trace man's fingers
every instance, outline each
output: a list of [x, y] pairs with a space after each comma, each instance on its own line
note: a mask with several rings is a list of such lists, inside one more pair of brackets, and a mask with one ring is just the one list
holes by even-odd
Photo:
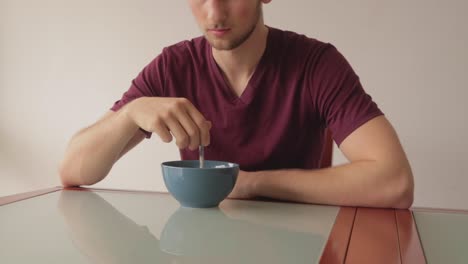
[[162, 139], [162, 141], [167, 143], [171, 142], [173, 138], [168, 128], [162, 123], [158, 123], [154, 128], [154, 132]]
[[177, 119], [173, 118], [168, 118], [170, 119], [166, 120], [166, 124], [169, 129], [176, 139], [176, 145], [177, 145], [179, 149], [185, 149], [189, 144], [190, 143], [190, 139], [184, 128], [182, 126]]
[[203, 145], [204, 146], [208, 146], [210, 143], [210, 130], [212, 127], [212, 123], [209, 121], [207, 121], [203, 124], [205, 125], [205, 129], [202, 129], [201, 132], [201, 141]]
[[201, 132], [199, 128], [196, 124], [192, 119], [185, 109], [177, 112], [177, 118], [184, 129], [186, 133], [189, 137], [189, 149], [192, 150], [196, 150], [200, 144], [201, 142], [201, 138], [200, 136]]
[[211, 122], [206, 120], [200, 112], [190, 103], [188, 104], [187, 105], [187, 111], [193, 121], [197, 126], [199, 130], [200, 135], [201, 143], [204, 146], [208, 146], [210, 143], [210, 134], [209, 132], [212, 126]]
[[[203, 116], [187, 98], [156, 98], [153, 100], [161, 100], [162, 104], [158, 102], [153, 105], [156, 114], [149, 131], [156, 132], [164, 142], [170, 142], [175, 136], [177, 145], [180, 149], [184, 149], [188, 147], [192, 150], [196, 150], [201, 145], [207, 146], [210, 142], [210, 136], [209, 131], [211, 128], [211, 122], [207, 121]], [[141, 124], [145, 122], [137, 122]]]

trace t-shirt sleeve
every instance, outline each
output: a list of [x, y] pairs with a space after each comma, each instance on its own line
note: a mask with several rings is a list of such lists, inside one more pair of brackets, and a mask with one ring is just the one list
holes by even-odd
[[[120, 100], [116, 101], [110, 110], [117, 112], [124, 106], [130, 102], [138, 98], [143, 97], [147, 97], [164, 96], [165, 78], [165, 65], [166, 63], [164, 51], [154, 59], [132, 80], [130, 88], [124, 93]], [[147, 138], [151, 138], [151, 132], [140, 129], [145, 133]]]
[[331, 132], [335, 141], [339, 146], [345, 138], [362, 125], [374, 118], [383, 114], [371, 97], [364, 90], [360, 82], [359, 78], [343, 55], [331, 44], [327, 44], [318, 61], [312, 76], [312, 89], [311, 93], [312, 99], [315, 105], [327, 127]]

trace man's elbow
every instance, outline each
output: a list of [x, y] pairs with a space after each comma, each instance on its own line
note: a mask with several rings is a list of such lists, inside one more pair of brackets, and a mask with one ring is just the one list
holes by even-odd
[[71, 187], [76, 187], [80, 185], [80, 184], [73, 180], [75, 178], [72, 172], [71, 168], [69, 168], [65, 162], [63, 162], [59, 165], [58, 172], [61, 183], [64, 188]]
[[[107, 174], [109, 170], [99, 171], [101, 170], [88, 171], [84, 174], [82, 168], [78, 167], [73, 163], [67, 162], [64, 160], [60, 165], [58, 169], [60, 179], [63, 187], [75, 187], [83, 185], [92, 185], [104, 179]], [[83, 176], [86, 175], [86, 177]]]
[[392, 207], [399, 209], [407, 209], [411, 207], [413, 203], [414, 199], [414, 182], [413, 175], [410, 169], [406, 169], [399, 174], [397, 183], [392, 193]]

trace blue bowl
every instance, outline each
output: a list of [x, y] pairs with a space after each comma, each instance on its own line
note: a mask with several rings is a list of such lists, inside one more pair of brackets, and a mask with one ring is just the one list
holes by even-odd
[[180, 161], [173, 161], [161, 163], [164, 182], [168, 190], [172, 195], [183, 207], [200, 208], [206, 208], [215, 207], [228, 196], [233, 189], [236, 182], [239, 169], [238, 164], [226, 162], [206, 160], [203, 168], [200, 168], [200, 164], [198, 160], [184, 160]]

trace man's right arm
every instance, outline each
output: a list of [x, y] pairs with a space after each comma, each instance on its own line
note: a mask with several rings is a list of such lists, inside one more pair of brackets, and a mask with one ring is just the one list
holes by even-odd
[[116, 161], [124, 154], [143, 140], [144, 135], [130, 119], [125, 107], [118, 112], [108, 111], [101, 119], [91, 126], [83, 129], [74, 135], [70, 141], [59, 169], [60, 176], [63, 186], [68, 186], [91, 185], [100, 181], [106, 176]]
[[91, 126], [83, 129], [73, 136], [67, 148], [59, 169], [61, 181], [63, 186], [91, 185], [100, 181], [107, 175], [116, 161], [144, 139], [145, 135], [139, 128], [156, 133], [165, 142], [171, 142], [174, 134], [177, 146], [181, 149], [188, 148], [195, 150], [200, 144], [209, 145], [209, 131], [212, 125], [203, 116], [186, 98], [141, 97], [129, 103], [116, 112], [110, 111], [102, 118]]

